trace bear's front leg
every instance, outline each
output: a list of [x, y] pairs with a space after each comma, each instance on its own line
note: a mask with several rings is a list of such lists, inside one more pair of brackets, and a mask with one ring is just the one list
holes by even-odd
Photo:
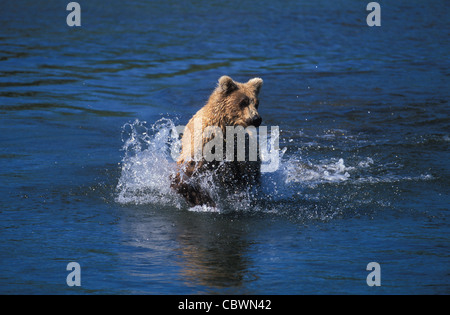
[[204, 191], [196, 184], [186, 182], [186, 179], [181, 178], [185, 176], [191, 178], [194, 174], [196, 166], [195, 163], [191, 162], [187, 166], [185, 171], [183, 175], [179, 172], [172, 178], [171, 187], [186, 199], [186, 200], [191, 206], [202, 205], [206, 205], [211, 207], [215, 207], [215, 203], [209, 195]]

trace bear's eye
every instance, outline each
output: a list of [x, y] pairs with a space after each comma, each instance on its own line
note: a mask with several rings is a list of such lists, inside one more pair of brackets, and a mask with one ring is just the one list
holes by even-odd
[[258, 109], [259, 105], [259, 101], [258, 99], [255, 103], [255, 108]]
[[241, 108], [247, 107], [249, 104], [249, 100], [248, 98], [244, 98], [239, 104]]

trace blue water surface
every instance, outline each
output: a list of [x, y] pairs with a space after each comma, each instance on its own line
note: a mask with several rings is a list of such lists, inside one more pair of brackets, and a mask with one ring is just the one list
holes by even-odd
[[[1, 1], [0, 7], [0, 294], [450, 294], [449, 206], [450, 150], [449, 64], [450, 36], [446, 1], [381, 1], [381, 26], [368, 27], [366, 1], [233, 1], [81, 1], [81, 27], [69, 27], [66, 23], [68, 1]], [[184, 124], [205, 103], [221, 74], [243, 82], [254, 77], [263, 77], [260, 111], [265, 126], [280, 126], [280, 147], [285, 149], [278, 172], [264, 174], [262, 191], [248, 202], [224, 201], [225, 211], [204, 211], [187, 207], [168, 190], [166, 174], [174, 162], [160, 151], [167, 143], [157, 137], [169, 127], [160, 123]], [[81, 287], [67, 286], [67, 263], [74, 261], [81, 265]], [[381, 286], [367, 286], [367, 263], [379, 262], [381, 270]]]

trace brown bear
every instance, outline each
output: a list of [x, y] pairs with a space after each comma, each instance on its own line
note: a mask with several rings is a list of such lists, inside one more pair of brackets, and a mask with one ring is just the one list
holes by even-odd
[[253, 152], [249, 152], [249, 146], [245, 145], [245, 155], [243, 159], [238, 146], [243, 144], [242, 140], [238, 144], [236, 130], [245, 128], [245, 135], [254, 137], [254, 131], [260, 126], [262, 119], [258, 112], [259, 101], [258, 97], [263, 81], [259, 78], [254, 78], [245, 83], [239, 83], [226, 76], [222, 76], [219, 80], [217, 86], [210, 96], [206, 105], [199, 110], [190, 120], [184, 129], [181, 141], [181, 153], [177, 161], [177, 174], [173, 176], [171, 186], [187, 200], [189, 204], [215, 206], [211, 196], [200, 186], [199, 179], [207, 173], [213, 176], [214, 180], [220, 183], [229, 190], [236, 192], [258, 183], [260, 175], [260, 161], [258, 152], [250, 158]]

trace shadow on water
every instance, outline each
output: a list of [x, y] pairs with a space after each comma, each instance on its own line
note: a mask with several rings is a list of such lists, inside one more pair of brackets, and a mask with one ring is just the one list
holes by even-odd
[[[122, 265], [129, 265], [134, 266], [126, 272], [147, 282], [160, 282], [159, 290], [165, 290], [164, 283], [168, 281], [178, 280], [195, 293], [233, 292], [255, 276], [251, 274], [252, 261], [248, 254], [250, 244], [248, 240], [249, 224], [255, 224], [254, 217], [245, 216], [236, 214], [199, 213], [182, 210], [175, 211], [171, 208], [156, 208], [152, 206], [133, 206], [122, 208], [124, 215], [120, 225], [124, 235], [125, 245], [134, 248], [122, 256]], [[188, 293], [185, 288], [179, 293]], [[161, 268], [161, 273], [157, 272]]]

